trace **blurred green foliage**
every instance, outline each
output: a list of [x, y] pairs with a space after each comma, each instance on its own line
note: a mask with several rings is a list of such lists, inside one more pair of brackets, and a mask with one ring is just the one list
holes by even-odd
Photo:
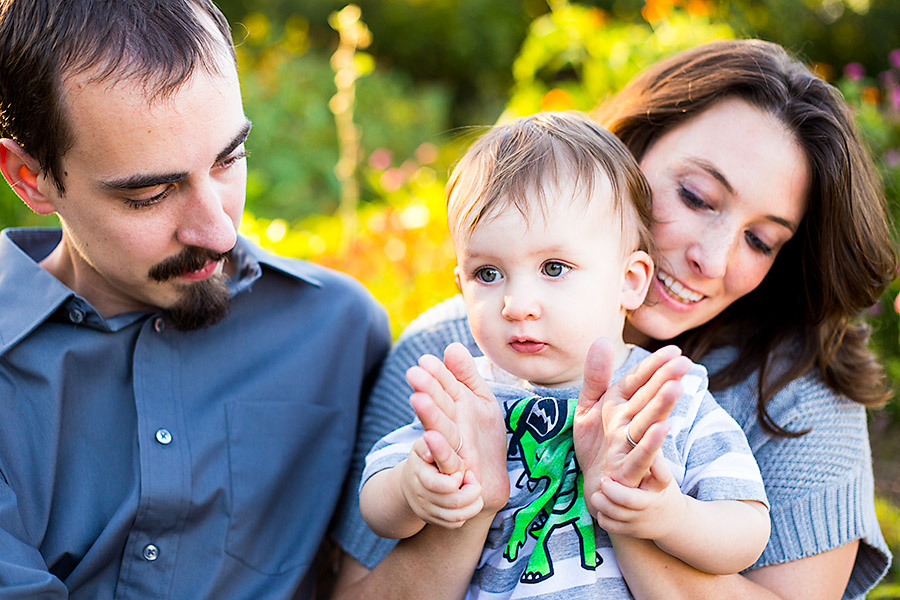
[[[900, 556], [900, 508], [887, 499], [876, 497], [875, 502], [876, 514], [888, 547], [895, 558]], [[881, 583], [867, 595], [867, 599], [895, 599], [900, 598], [900, 573], [894, 565]]]
[[[452, 125], [492, 121], [491, 107], [502, 105], [513, 79], [509, 67], [528, 34], [531, 20], [548, 13], [557, 0], [359, 0], [358, 4], [375, 38], [371, 50], [383, 67], [408, 74], [418, 83], [436, 83], [450, 94]], [[677, 5], [696, 14], [702, 12], [719, 22], [728, 23], [739, 37], [759, 37], [776, 41], [813, 62], [840, 67], [854, 61], [860, 62], [873, 74], [886, 68], [888, 52], [900, 46], [900, 1], [885, 0], [581, 0], [582, 6], [599, 8], [618, 22], [639, 23], [665, 19]], [[309, 23], [309, 39], [312, 50], [326, 52], [334, 47], [334, 36], [327, 24], [327, 16], [347, 3], [340, 0], [222, 0], [218, 3], [233, 23], [243, 23], [248, 15], [265, 14], [273, 23], [285, 23], [294, 15], [301, 15]], [[236, 38], [243, 38], [241, 25], [235, 27]]]
[[[900, 224], [900, 50], [894, 48], [887, 57], [890, 67], [874, 77], [866, 74], [865, 69], [860, 63], [851, 63], [844, 68], [838, 84], [848, 102], [856, 109], [857, 121], [883, 177], [888, 208], [892, 214], [895, 225]], [[900, 320], [895, 303], [900, 293], [900, 280], [894, 280], [880, 302], [869, 311], [868, 319], [873, 327], [872, 346], [887, 369], [897, 397], [889, 407], [895, 421], [900, 422], [900, 377]]]
[[[253, 131], [247, 145], [250, 156], [247, 198], [247, 210], [262, 216], [292, 220], [314, 213], [332, 213], [340, 192], [333, 170], [338, 157], [338, 145], [334, 117], [329, 108], [329, 100], [335, 92], [334, 74], [327, 55], [309, 51], [309, 24], [303, 17], [293, 17], [278, 28], [262, 13], [252, 13], [245, 18], [246, 36], [237, 49], [246, 113], [253, 123]], [[361, 52], [356, 55], [359, 72], [365, 76], [356, 83], [356, 121], [367, 125], [361, 129], [361, 147], [366, 154], [380, 148], [388, 148], [399, 155], [408, 156], [424, 141], [439, 142], [448, 125], [449, 97], [438, 86], [414, 85], [410, 76], [402, 71], [380, 69], [376, 71], [373, 56]], [[371, 199], [374, 194], [369, 188], [364, 188], [364, 199]]]

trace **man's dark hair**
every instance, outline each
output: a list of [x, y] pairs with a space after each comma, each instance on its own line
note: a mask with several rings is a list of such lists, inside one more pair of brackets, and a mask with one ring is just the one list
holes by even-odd
[[228, 22], [217, 7], [209, 0], [0, 0], [0, 137], [13, 139], [39, 163], [41, 172], [53, 179], [60, 193], [65, 193], [60, 160], [74, 142], [64, 107], [63, 92], [65, 77], [91, 71], [93, 82], [131, 79], [144, 86], [150, 98], [164, 96], [174, 91], [192, 75], [199, 66], [211, 73], [217, 72], [223, 56], [235, 57]]

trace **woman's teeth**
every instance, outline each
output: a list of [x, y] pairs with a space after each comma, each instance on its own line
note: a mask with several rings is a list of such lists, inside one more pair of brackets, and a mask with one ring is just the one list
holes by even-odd
[[685, 303], [694, 303], [698, 302], [704, 298], [704, 296], [687, 288], [667, 274], [662, 272], [657, 272], [657, 279], [663, 283], [666, 290], [669, 294], [679, 301]]

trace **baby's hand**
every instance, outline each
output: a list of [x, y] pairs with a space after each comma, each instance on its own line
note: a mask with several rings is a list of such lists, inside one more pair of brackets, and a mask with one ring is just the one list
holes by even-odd
[[687, 508], [687, 497], [683, 495], [673, 478], [662, 456], [658, 453], [647, 474], [638, 487], [628, 487], [608, 477], [603, 477], [598, 490], [590, 496], [589, 506], [599, 525], [609, 533], [628, 535], [634, 537], [655, 540], [660, 540], [676, 529], [683, 519]]
[[442, 452], [441, 444], [446, 445], [446, 440], [438, 432], [425, 432], [422, 438], [416, 441], [408, 457], [402, 464], [401, 490], [409, 506], [418, 518], [427, 523], [453, 529], [460, 527], [469, 519], [479, 514], [483, 507], [481, 487], [469, 471], [458, 470], [449, 474], [441, 473], [434, 461], [434, 457]]

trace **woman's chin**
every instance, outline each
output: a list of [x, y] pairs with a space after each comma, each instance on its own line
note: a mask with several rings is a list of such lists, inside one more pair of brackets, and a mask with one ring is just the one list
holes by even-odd
[[625, 341], [640, 346], [652, 346], [656, 342], [663, 342], [673, 339], [691, 328], [682, 315], [665, 315], [658, 307], [646, 305], [633, 312], [627, 319], [624, 333]]

